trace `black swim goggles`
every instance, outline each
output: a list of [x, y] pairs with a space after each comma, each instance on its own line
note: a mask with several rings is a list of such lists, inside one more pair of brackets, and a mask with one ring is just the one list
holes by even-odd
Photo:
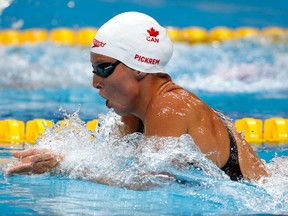
[[117, 66], [117, 65], [121, 63], [121, 62], [117, 60], [115, 63], [102, 63], [95, 65], [96, 64], [92, 64], [93, 70], [92, 72], [98, 76], [105, 78], [106, 78], [112, 74]]

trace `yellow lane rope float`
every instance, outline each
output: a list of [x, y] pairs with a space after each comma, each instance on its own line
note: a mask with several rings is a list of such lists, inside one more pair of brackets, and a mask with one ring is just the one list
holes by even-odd
[[[271, 144], [288, 144], [288, 119], [279, 117], [272, 117], [274, 118], [267, 119], [263, 121], [261, 119], [249, 118], [245, 118], [239, 119], [235, 121], [235, 127], [237, 131], [243, 133], [248, 143], [257, 145], [258, 144], [266, 143]], [[0, 143], [5, 144], [18, 144], [26, 142], [34, 145], [38, 137], [45, 131], [45, 127], [52, 127], [54, 123], [51, 121], [43, 119], [35, 119], [25, 122], [13, 119], [7, 119], [3, 120], [0, 120]], [[85, 123], [89, 130], [93, 131], [97, 128], [98, 120], [94, 119]], [[67, 127], [66, 121], [70, 120], [61, 120], [59, 122], [62, 127]]]
[[[54, 124], [53, 121], [42, 119], [35, 119], [25, 122], [13, 119], [7, 119], [3, 120], [0, 120], [0, 144], [20, 144], [26, 142], [31, 144], [35, 144], [36, 140], [39, 138], [40, 134], [44, 134], [46, 126], [47, 127], [52, 128], [53, 124]], [[86, 125], [89, 130], [93, 131], [95, 130], [98, 123], [98, 119], [96, 119], [86, 122]], [[60, 120], [58, 123], [60, 124], [62, 128], [67, 127], [69, 127], [69, 120]]]
[[[253, 27], [242, 26], [234, 29], [223, 26], [218, 26], [209, 30], [201, 27], [193, 26], [184, 28], [171, 27], [167, 27], [167, 31], [172, 41], [177, 42], [185, 42], [191, 44], [213, 42], [223, 42], [229, 40], [258, 36], [267, 37], [271, 38], [275, 41], [280, 41], [283, 39], [288, 37], [288, 29], [272, 26], [267, 27], [260, 29]], [[6, 46], [13, 45], [21, 45], [27, 43], [52, 42], [52, 43], [68, 45], [74, 45], [89, 46], [93, 38], [97, 31], [97, 29], [92, 27], [84, 27], [76, 30], [71, 28], [63, 27], [58, 27], [49, 31], [45, 29], [37, 28], [28, 29], [24, 30], [6, 29], [0, 31], [0, 45]]]

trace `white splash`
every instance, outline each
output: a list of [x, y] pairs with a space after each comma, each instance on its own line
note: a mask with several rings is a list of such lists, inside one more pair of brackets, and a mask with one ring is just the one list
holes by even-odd
[[[281, 157], [276, 157], [268, 164], [267, 165], [270, 171], [271, 171], [271, 175], [272, 176], [263, 178], [256, 184], [264, 188], [273, 198], [273, 204], [276, 206], [284, 206], [288, 207], [288, 174], [287, 170], [288, 164], [288, 157], [283, 156]], [[288, 211], [288, 209], [285, 210]]]
[[13, 0], [1, 0], [0, 3], [0, 15], [1, 17], [3, 10], [4, 12], [4, 9], [10, 6]]
[[75, 6], [75, 2], [73, 1], [69, 1], [67, 4], [68, 7], [70, 8], [74, 8]]
[[287, 199], [288, 191], [288, 178], [287, 171], [288, 157], [276, 157], [271, 163], [267, 164], [272, 173], [272, 177], [262, 178], [259, 182], [253, 183], [232, 181], [218, 168], [200, 152], [190, 136], [184, 135], [179, 138], [167, 137], [155, 137], [145, 138], [140, 132], [121, 137], [119, 128], [121, 124], [119, 116], [112, 112], [100, 115], [96, 131], [89, 131], [84, 122], [79, 118], [79, 110], [70, 115], [64, 112], [65, 122], [65, 128], [58, 123], [51, 129], [47, 128], [45, 132], [39, 139], [36, 147], [43, 147], [64, 154], [65, 158], [61, 165], [52, 171], [51, 174], [71, 178], [93, 180], [105, 179], [107, 183], [114, 186], [135, 189], [154, 189], [166, 187], [173, 191], [171, 193], [195, 200], [201, 204], [214, 203], [218, 209], [223, 208], [227, 212], [252, 213], [261, 213], [286, 214], [288, 210], [288, 203]]
[[[175, 44], [173, 56], [166, 69], [176, 83], [190, 90], [198, 90], [212, 92], [261, 92], [265, 91], [270, 92], [287, 92], [288, 88], [286, 84], [288, 77], [288, 43], [284, 40], [280, 42], [265, 42], [249, 40], [234, 40], [236, 41], [223, 43], [216, 47], [210, 44], [198, 44], [193, 46], [185, 44]], [[9, 47], [0, 46], [0, 72], [1, 78], [0, 83], [0, 87], [35, 88], [63, 87], [86, 86], [91, 86], [92, 73], [91, 65], [89, 61], [89, 49], [76, 46], [62, 46], [46, 43], [39, 44], [27, 44], [16, 47]]]
[[168, 71], [171, 72], [176, 83], [190, 90], [201, 90], [215, 92], [238, 92], [279, 91], [287, 91], [287, 86], [282, 81], [287, 79], [288, 72], [287, 67], [288, 57], [287, 53], [288, 49], [287, 42], [287, 38], [278, 43], [263, 39], [260, 41], [248, 40], [241, 40], [223, 43], [216, 47], [208, 44], [201, 44], [193, 46], [189, 46], [182, 44], [175, 45], [174, 54], [168, 66]]
[[[147, 186], [171, 184], [176, 181], [178, 173], [193, 172], [192, 169], [201, 170], [203, 176], [211, 176], [217, 179], [225, 179], [229, 178], [202, 154], [189, 135], [184, 135], [179, 138], [174, 138], [170, 137], [164, 138], [157, 137], [145, 138], [141, 133], [136, 133], [125, 136], [121, 138], [119, 128], [121, 124], [120, 118], [113, 112], [99, 116], [99, 124], [96, 131], [92, 132], [87, 129], [85, 123], [81, 121], [77, 112], [67, 116], [65, 126], [63, 129], [60, 124], [56, 124], [52, 129], [48, 128], [38, 141], [38, 146], [50, 149], [65, 155], [65, 159], [55, 171], [59, 175], [65, 175], [72, 178], [91, 179], [105, 179], [113, 184], [121, 187], [140, 188]], [[190, 174], [190, 180], [194, 176]]]
[[14, 29], [19, 29], [23, 27], [24, 25], [24, 20], [23, 19], [19, 19], [19, 20], [13, 22], [11, 28]]

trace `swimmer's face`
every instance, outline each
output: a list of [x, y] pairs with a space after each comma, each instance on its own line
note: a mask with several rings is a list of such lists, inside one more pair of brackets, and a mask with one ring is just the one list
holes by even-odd
[[[140, 91], [138, 82], [135, 76], [136, 72], [119, 61], [117, 64], [117, 60], [106, 56], [93, 53], [91, 53], [91, 61], [92, 65], [94, 65], [93, 69], [94, 73], [93, 78], [93, 87], [98, 89], [100, 96], [106, 99], [106, 105], [108, 109], [113, 108], [117, 114], [124, 116], [125, 115], [133, 114], [137, 106], [138, 96], [140, 95]], [[113, 71], [108, 71], [109, 75], [108, 76], [104, 76], [100, 74], [95, 71], [99, 65], [103, 70], [107, 70], [112, 67]], [[103, 65], [108, 67], [102, 67]]]

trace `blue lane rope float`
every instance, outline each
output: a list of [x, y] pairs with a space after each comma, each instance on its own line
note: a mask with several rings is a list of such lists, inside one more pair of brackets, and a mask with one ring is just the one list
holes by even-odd
[[[221, 42], [229, 40], [258, 36], [271, 37], [275, 42], [288, 37], [288, 29], [272, 26], [267, 27], [260, 29], [252, 27], [248, 27], [244, 26], [233, 29], [222, 26], [218, 26], [208, 30], [204, 28], [195, 26], [183, 28], [171, 27], [166, 27], [168, 33], [172, 41], [177, 42], [185, 42], [191, 44], [212, 42]], [[49, 31], [41, 28], [35, 28], [23, 30], [5, 29], [0, 31], [0, 45], [8, 46], [11, 45], [21, 45], [27, 43], [52, 42], [56, 44], [89, 46], [97, 31], [97, 29], [93, 27], [84, 27], [76, 30], [71, 28], [63, 27], [58, 27]]]
[[[288, 144], [288, 119], [279, 117], [275, 117], [264, 120], [264, 123], [261, 119], [249, 118], [245, 118], [239, 119], [235, 121], [235, 127], [237, 131], [243, 133], [247, 142], [254, 145], [258, 145], [263, 143], [274, 144]], [[34, 144], [40, 135], [45, 132], [45, 127], [53, 127], [53, 122], [48, 120], [42, 119], [35, 119], [25, 122], [13, 119], [5, 119], [0, 121], [0, 144], [20, 144], [25, 142], [30, 144]], [[94, 131], [96, 128], [98, 123], [98, 119], [94, 119], [86, 122], [86, 125], [89, 130]], [[67, 127], [66, 120], [58, 121], [62, 127]]]

